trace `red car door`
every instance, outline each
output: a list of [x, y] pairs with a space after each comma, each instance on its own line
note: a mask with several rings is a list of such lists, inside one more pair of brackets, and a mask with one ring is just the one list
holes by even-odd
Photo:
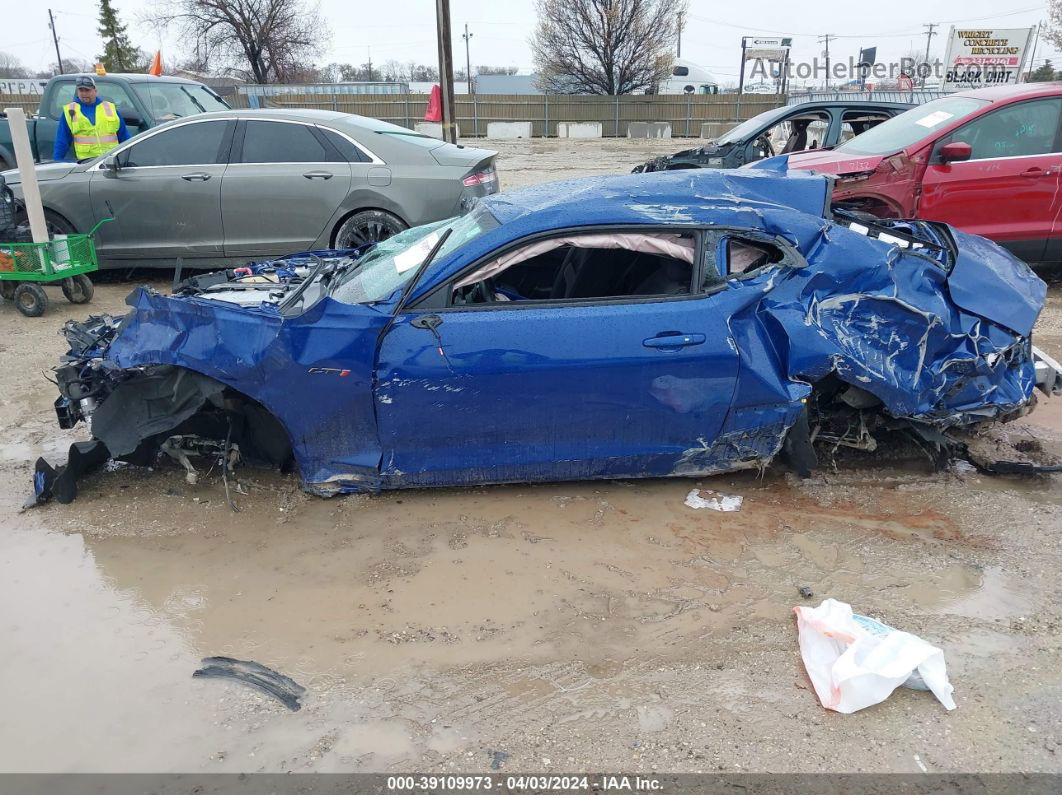
[[[924, 177], [918, 211], [919, 218], [943, 221], [969, 232], [987, 237], [1003, 244], [1029, 262], [1044, 259], [1048, 241], [1055, 233], [1062, 158], [1060, 127], [1062, 119], [1062, 98], [1047, 98], [1009, 104], [981, 115], [935, 142]], [[972, 149], [969, 161], [941, 163], [940, 149], [949, 142], [966, 142]]]

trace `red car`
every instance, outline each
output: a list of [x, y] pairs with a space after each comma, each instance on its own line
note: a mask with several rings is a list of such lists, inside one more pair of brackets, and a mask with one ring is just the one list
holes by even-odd
[[[992, 239], [1028, 262], [1062, 262], [1062, 83], [1035, 83], [962, 92], [931, 101], [882, 123], [834, 149], [790, 154], [787, 167], [837, 175], [833, 203], [882, 217], [915, 218], [946, 222], [960, 229]], [[752, 167], [771, 167], [770, 159]]]

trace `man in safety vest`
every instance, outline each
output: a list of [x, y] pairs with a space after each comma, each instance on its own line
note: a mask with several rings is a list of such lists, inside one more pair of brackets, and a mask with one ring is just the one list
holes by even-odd
[[114, 103], [98, 99], [95, 81], [92, 77], [82, 76], [76, 79], [76, 101], [63, 105], [61, 118], [58, 127], [53, 152], [53, 161], [65, 160], [72, 144], [74, 152], [74, 158], [78, 161], [94, 158], [106, 153], [131, 136]]

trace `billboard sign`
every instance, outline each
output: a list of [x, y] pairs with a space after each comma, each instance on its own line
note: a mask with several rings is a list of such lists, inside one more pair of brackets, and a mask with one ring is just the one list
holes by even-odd
[[761, 59], [779, 63], [784, 61], [791, 46], [792, 38], [743, 37], [743, 47], [746, 60]]
[[26, 78], [22, 79], [0, 80], [0, 94], [15, 95], [39, 95], [43, 93], [44, 87], [48, 81], [39, 79]]
[[1030, 48], [1036, 28], [1002, 29], [987, 30], [981, 29], [958, 29], [952, 27], [949, 33], [948, 46], [944, 66], [943, 89], [948, 90], [961, 90], [999, 85], [1012, 85], [1020, 82], [1026, 55]]

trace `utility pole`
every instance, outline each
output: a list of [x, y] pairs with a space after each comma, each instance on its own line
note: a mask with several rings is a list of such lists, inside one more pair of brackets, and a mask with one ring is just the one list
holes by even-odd
[[367, 47], [367, 55], [368, 61], [367, 65], [368, 73], [368, 81], [371, 82], [373, 81], [373, 74], [371, 56], [371, 47]]
[[[927, 41], [924, 62], [928, 67], [929, 59], [930, 44], [933, 36], [936, 35], [934, 29], [938, 25], [935, 23], [929, 23], [922, 26], [927, 29]], [[919, 70], [923, 72], [921, 76], [921, 85], [923, 89], [925, 86], [927, 74], [925, 70]]]
[[[1035, 56], [1038, 45], [1038, 41], [1043, 23], [1041, 19], [1037, 26], [1027, 72], [1026, 73], [1030, 78], [1035, 68]], [[1024, 82], [1028, 82], [1026, 79]]]
[[455, 107], [453, 85], [452, 41], [449, 0], [436, 0], [437, 28], [440, 84], [442, 97], [442, 132], [444, 141], [456, 144], [457, 138], [455, 120]]
[[831, 38], [837, 38], [832, 34], [826, 34], [817, 40], [825, 44], [824, 54], [825, 58], [826, 71], [825, 88], [829, 89], [830, 71], [830, 62], [829, 45]]
[[49, 23], [51, 30], [57, 58], [58, 73], [63, 74], [64, 70], [60, 53], [57, 33], [56, 31], [53, 14], [51, 9], [48, 9]]
[[466, 73], [468, 89], [468, 94], [472, 95], [474, 91], [472, 75], [470, 65], [470, 54], [469, 45], [471, 37], [474, 35], [468, 31], [468, 26], [465, 22], [464, 29], [464, 33], [462, 37], [465, 41], [466, 53]]
[[684, 24], [684, 13], [680, 12], [678, 16], [677, 29], [677, 46], [676, 57], [681, 59], [681, 49], [682, 35]]

